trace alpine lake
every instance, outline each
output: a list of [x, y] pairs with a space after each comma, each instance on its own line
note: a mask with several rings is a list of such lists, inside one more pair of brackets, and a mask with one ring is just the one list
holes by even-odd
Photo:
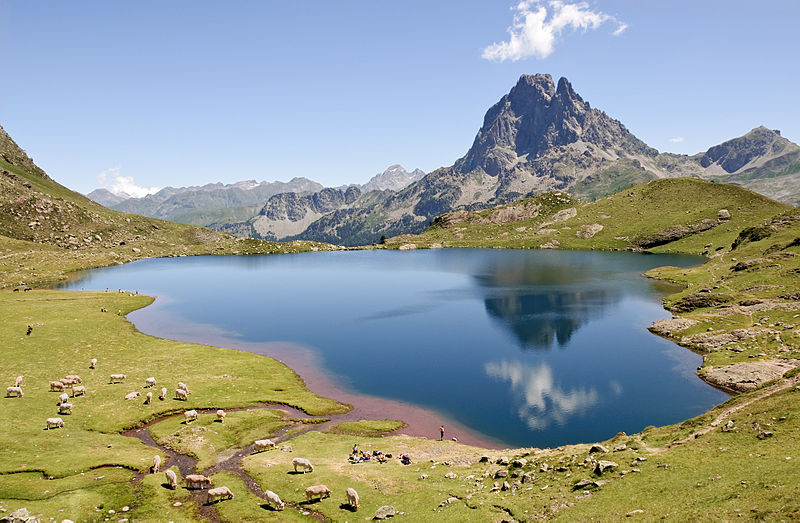
[[423, 407], [505, 445], [547, 447], [606, 439], [621, 431], [633, 434], [647, 426], [676, 423], [708, 410], [729, 396], [702, 382], [694, 372], [702, 357], [648, 332], [651, 322], [671, 316], [661, 306], [661, 298], [675, 288], [640, 276], [649, 269], [669, 265], [686, 267], [703, 262], [701, 257], [606, 252], [478, 249], [439, 249], [410, 251], [364, 250], [264, 256], [213, 256], [153, 259], [83, 272], [60, 288], [134, 291], [158, 297], [152, 305], [127, 316], [143, 332], [161, 337], [235, 347], [244, 344], [251, 351], [273, 356], [268, 347], [277, 345], [312, 354], [315, 366], [341, 388], [363, 396], [386, 398]]

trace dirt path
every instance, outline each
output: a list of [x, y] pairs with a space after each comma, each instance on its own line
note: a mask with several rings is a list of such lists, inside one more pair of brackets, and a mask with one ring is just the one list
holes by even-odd
[[641, 445], [647, 450], [652, 453], [657, 454], [661, 453], [692, 441], [710, 432], [719, 426], [734, 413], [770, 396], [787, 389], [800, 384], [800, 375], [790, 378], [784, 379], [765, 389], [755, 396], [737, 405], [727, 408], [717, 415], [709, 424], [680, 440], [671, 443], [665, 447], [649, 447], [640, 437], [638, 439]]

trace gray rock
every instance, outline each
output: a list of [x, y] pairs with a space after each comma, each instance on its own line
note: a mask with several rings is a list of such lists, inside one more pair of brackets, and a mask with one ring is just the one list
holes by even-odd
[[619, 466], [617, 463], [611, 461], [603, 460], [599, 460], [594, 470], [597, 475], [601, 475], [606, 470], [615, 468]]
[[522, 478], [522, 482], [525, 483], [533, 483], [535, 480], [535, 473], [531, 471], [524, 474], [523, 474]]
[[624, 444], [618, 446], [613, 449], [614, 452], [619, 452], [623, 451], [627, 449], [627, 446]]
[[452, 472], [450, 472], [444, 475], [444, 477], [448, 479], [456, 479], [457, 477], [456, 473]]
[[30, 515], [28, 509], [24, 507], [14, 511], [0, 519], [1, 522], [16, 523], [39, 523], [40, 520], [37, 517]]
[[718, 212], [718, 220], [723, 221], [728, 220], [732, 217], [731, 216], [730, 212], [726, 209], [720, 209]]
[[502, 485], [502, 489], [500, 490], [506, 491], [511, 490], [511, 485], [506, 481], [504, 481]]
[[574, 484], [572, 489], [574, 490], [587, 489], [591, 488], [592, 489], [597, 488], [598, 484], [594, 481], [589, 479], [581, 479]]
[[489, 462], [491, 458], [488, 456], [485, 455], [480, 458], [479, 462], [483, 463], [487, 463]]
[[513, 461], [512, 464], [513, 467], [523, 467], [527, 464], [527, 460], [523, 458], [518, 458]]
[[395, 510], [393, 506], [386, 505], [380, 507], [375, 514], [375, 518], [380, 520], [395, 516]]
[[497, 459], [496, 464], [504, 466], [508, 466], [509, 464], [509, 458], [504, 456]]
[[507, 470], [501, 469], [500, 469], [495, 472], [493, 477], [496, 479], [509, 477], [508, 476], [509, 474]]
[[644, 513], [644, 510], [640, 509], [636, 509], [631, 511], [626, 514], [626, 517], [630, 517]]
[[599, 444], [595, 444], [593, 445], [592, 445], [589, 451], [589, 453], [594, 453], [599, 452], [603, 453], [607, 453], [610, 451], [604, 446]]

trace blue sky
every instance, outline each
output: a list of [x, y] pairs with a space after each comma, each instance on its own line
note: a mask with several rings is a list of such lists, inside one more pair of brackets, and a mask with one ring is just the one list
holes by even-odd
[[285, 180], [302, 175], [329, 185], [360, 183], [394, 163], [427, 171], [451, 164], [468, 150], [487, 110], [514, 85], [521, 74], [542, 72], [567, 77], [583, 98], [625, 124], [636, 135], [658, 150], [693, 154], [761, 125], [780, 130], [785, 137], [800, 143], [799, 3], [793, 0], [725, 1], [456, 1], [142, 1], [137, 2], [0, 0], [0, 123], [55, 180], [83, 193], [99, 186], [98, 177], [105, 173], [105, 184], [145, 188], [246, 180]]

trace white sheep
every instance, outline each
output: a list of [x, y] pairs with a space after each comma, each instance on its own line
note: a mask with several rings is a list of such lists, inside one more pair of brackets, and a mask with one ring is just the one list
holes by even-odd
[[124, 374], [111, 374], [110, 377], [110, 382], [108, 383], [119, 383], [123, 381], [126, 377]]
[[96, 358], [92, 358], [90, 361], [90, 365], [89, 368], [91, 369], [95, 369], [97, 365], [97, 360]]
[[160, 400], [165, 400], [167, 395], [168, 390], [166, 387], [162, 387], [160, 396], [159, 397]]
[[148, 377], [145, 381], [145, 388], [147, 388], [152, 387], [156, 385], [156, 379], [153, 377]]
[[86, 393], [86, 387], [81, 385], [77, 386], [72, 387], [72, 396], [74, 397], [77, 395], [85, 395]]
[[304, 474], [307, 469], [310, 473], [314, 471], [314, 467], [308, 459], [304, 458], [295, 458], [292, 460], [292, 464], [296, 473], [298, 471], [298, 467], [303, 469]]
[[47, 418], [46, 421], [47, 428], [48, 430], [52, 428], [63, 427], [64, 425], [62, 418], [58, 417], [54, 418]]
[[186, 484], [187, 488], [203, 488], [210, 487], [212, 481], [207, 477], [200, 474], [192, 474], [185, 476], [184, 480]]
[[280, 498], [277, 494], [270, 490], [266, 490], [265, 494], [267, 501], [270, 506], [275, 508], [278, 510], [284, 510], [285, 504]]
[[177, 477], [174, 471], [170, 470], [166, 470], [165, 473], [167, 480], [169, 484], [170, 488], [174, 490], [178, 488]]
[[17, 386], [9, 386], [11, 387], [7, 387], [7, 397], [9, 397], [13, 395], [15, 395], [20, 398], [24, 396], [24, 394], [21, 387]]
[[59, 405], [59, 414], [72, 414], [73, 403], [63, 403]]
[[216, 411], [216, 413], [217, 419], [222, 423], [224, 423], [225, 418], [227, 414], [226, 413], [224, 410], [220, 409]]
[[58, 405], [60, 405], [67, 402], [69, 399], [69, 395], [66, 393], [62, 393], [59, 397], [59, 401]]
[[188, 387], [185, 383], [181, 382], [179, 382], [178, 385], [178, 389], [181, 389], [185, 391], [187, 395], [190, 393]]
[[82, 383], [82, 379], [77, 375], [68, 375], [64, 377], [66, 378], [65, 379], [71, 380], [73, 383], [73, 384], [77, 383], [78, 384]]
[[234, 495], [228, 487], [224, 486], [220, 486], [215, 488], [209, 489], [207, 495], [207, 503], [211, 504], [215, 502], [217, 498], [222, 499], [233, 499]]
[[175, 398], [181, 400], [185, 401], [188, 399], [186, 391], [182, 389], [176, 389]]
[[152, 471], [153, 473], [157, 473], [159, 471], [161, 464], [161, 459], [160, 455], [155, 455], [154, 457]]
[[276, 448], [276, 443], [269, 439], [264, 439], [262, 440], [256, 440], [254, 443], [257, 451], [265, 450], [269, 448]]
[[126, 400], [132, 400], [141, 395], [140, 392], [136, 391], [126, 394], [125, 399]]
[[65, 387], [63, 383], [60, 381], [50, 381], [50, 390], [53, 391], [63, 391]]
[[21, 376], [17, 376], [14, 382], [14, 387], [18, 387], [22, 384], [24, 376], [23, 376], [19, 375]]
[[71, 378], [63, 378], [59, 380], [65, 387], [70, 387], [70, 388], [74, 386], [76, 382]]
[[198, 418], [198, 414], [196, 410], [191, 410], [184, 412], [185, 419], [185, 423], [187, 424], [191, 421], [199, 419]]
[[359, 507], [359, 498], [358, 494], [355, 489], [351, 488], [347, 488], [346, 491], [347, 504], [348, 504], [352, 507], [357, 510]]
[[305, 491], [307, 501], [311, 501], [315, 498], [323, 498], [330, 497], [331, 491], [326, 485], [320, 484], [321, 485], [316, 485], [306, 488]]
[[151, 403], [153, 395], [152, 392], [147, 392], [145, 401], [144, 402], [145, 405], [149, 405]]

